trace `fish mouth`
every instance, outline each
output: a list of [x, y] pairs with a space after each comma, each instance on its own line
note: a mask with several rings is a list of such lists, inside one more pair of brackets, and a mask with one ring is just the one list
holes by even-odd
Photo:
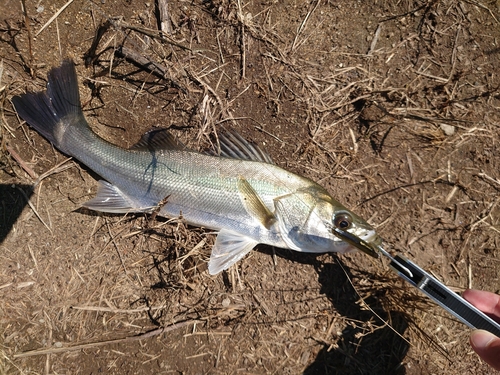
[[379, 236], [375, 230], [371, 229], [372, 230], [367, 230], [360, 238], [362, 239], [369, 244], [376, 247], [381, 245], [383, 241], [383, 239]]

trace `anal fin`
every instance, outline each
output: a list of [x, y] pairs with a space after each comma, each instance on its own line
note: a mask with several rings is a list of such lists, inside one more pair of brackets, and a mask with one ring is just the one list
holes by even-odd
[[96, 196], [92, 199], [84, 203], [83, 207], [97, 211], [103, 212], [116, 213], [139, 212], [150, 212], [153, 207], [147, 207], [141, 208], [136, 206], [132, 200], [128, 197], [117, 187], [105, 181], [101, 180], [98, 183], [98, 188]]
[[222, 271], [227, 269], [240, 260], [258, 244], [258, 241], [231, 231], [222, 229], [218, 235], [214, 247], [213, 247], [208, 266], [209, 274], [214, 275]]

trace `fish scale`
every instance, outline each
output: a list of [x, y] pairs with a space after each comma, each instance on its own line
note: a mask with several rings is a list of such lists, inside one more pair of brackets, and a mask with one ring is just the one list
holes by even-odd
[[364, 220], [350, 211], [329, 195], [327, 191], [315, 182], [287, 171], [271, 163], [271, 158], [256, 146], [249, 143], [235, 132], [221, 133], [220, 142], [225, 156], [215, 156], [189, 150], [166, 130], [156, 130], [146, 133], [132, 149], [124, 149], [110, 143], [97, 135], [89, 126], [81, 109], [76, 72], [72, 61], [66, 59], [61, 66], [49, 71], [47, 92], [23, 94], [12, 99], [18, 114], [62, 152], [72, 156], [101, 176], [96, 196], [82, 206], [99, 211], [115, 213], [151, 212], [167, 198], [158, 214], [168, 217], [183, 217], [189, 224], [219, 231], [208, 266], [209, 272], [215, 274], [229, 267], [242, 258], [259, 243], [306, 252], [342, 252], [353, 251], [355, 247], [341, 240], [331, 232], [335, 225], [369, 243], [381, 241], [374, 229]]

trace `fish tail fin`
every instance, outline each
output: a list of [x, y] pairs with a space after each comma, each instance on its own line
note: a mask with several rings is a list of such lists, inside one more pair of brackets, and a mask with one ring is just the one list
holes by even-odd
[[53, 68], [48, 74], [47, 92], [29, 93], [18, 96], [12, 97], [12, 102], [19, 116], [52, 143], [56, 147], [64, 151], [63, 136], [68, 126], [73, 125], [88, 126], [82, 112], [78, 87], [78, 81], [74, 64], [71, 60], [65, 59], [60, 67]]

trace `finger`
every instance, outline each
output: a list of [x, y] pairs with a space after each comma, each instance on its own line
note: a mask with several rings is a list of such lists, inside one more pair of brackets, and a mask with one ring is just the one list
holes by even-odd
[[480, 357], [487, 363], [495, 369], [500, 371], [500, 339], [494, 335], [486, 331], [481, 330], [473, 331], [470, 337], [470, 343], [473, 348]]
[[500, 318], [500, 296], [496, 294], [490, 292], [475, 290], [466, 290], [463, 294], [463, 298], [464, 298], [480, 310], [487, 314], [495, 316]]

